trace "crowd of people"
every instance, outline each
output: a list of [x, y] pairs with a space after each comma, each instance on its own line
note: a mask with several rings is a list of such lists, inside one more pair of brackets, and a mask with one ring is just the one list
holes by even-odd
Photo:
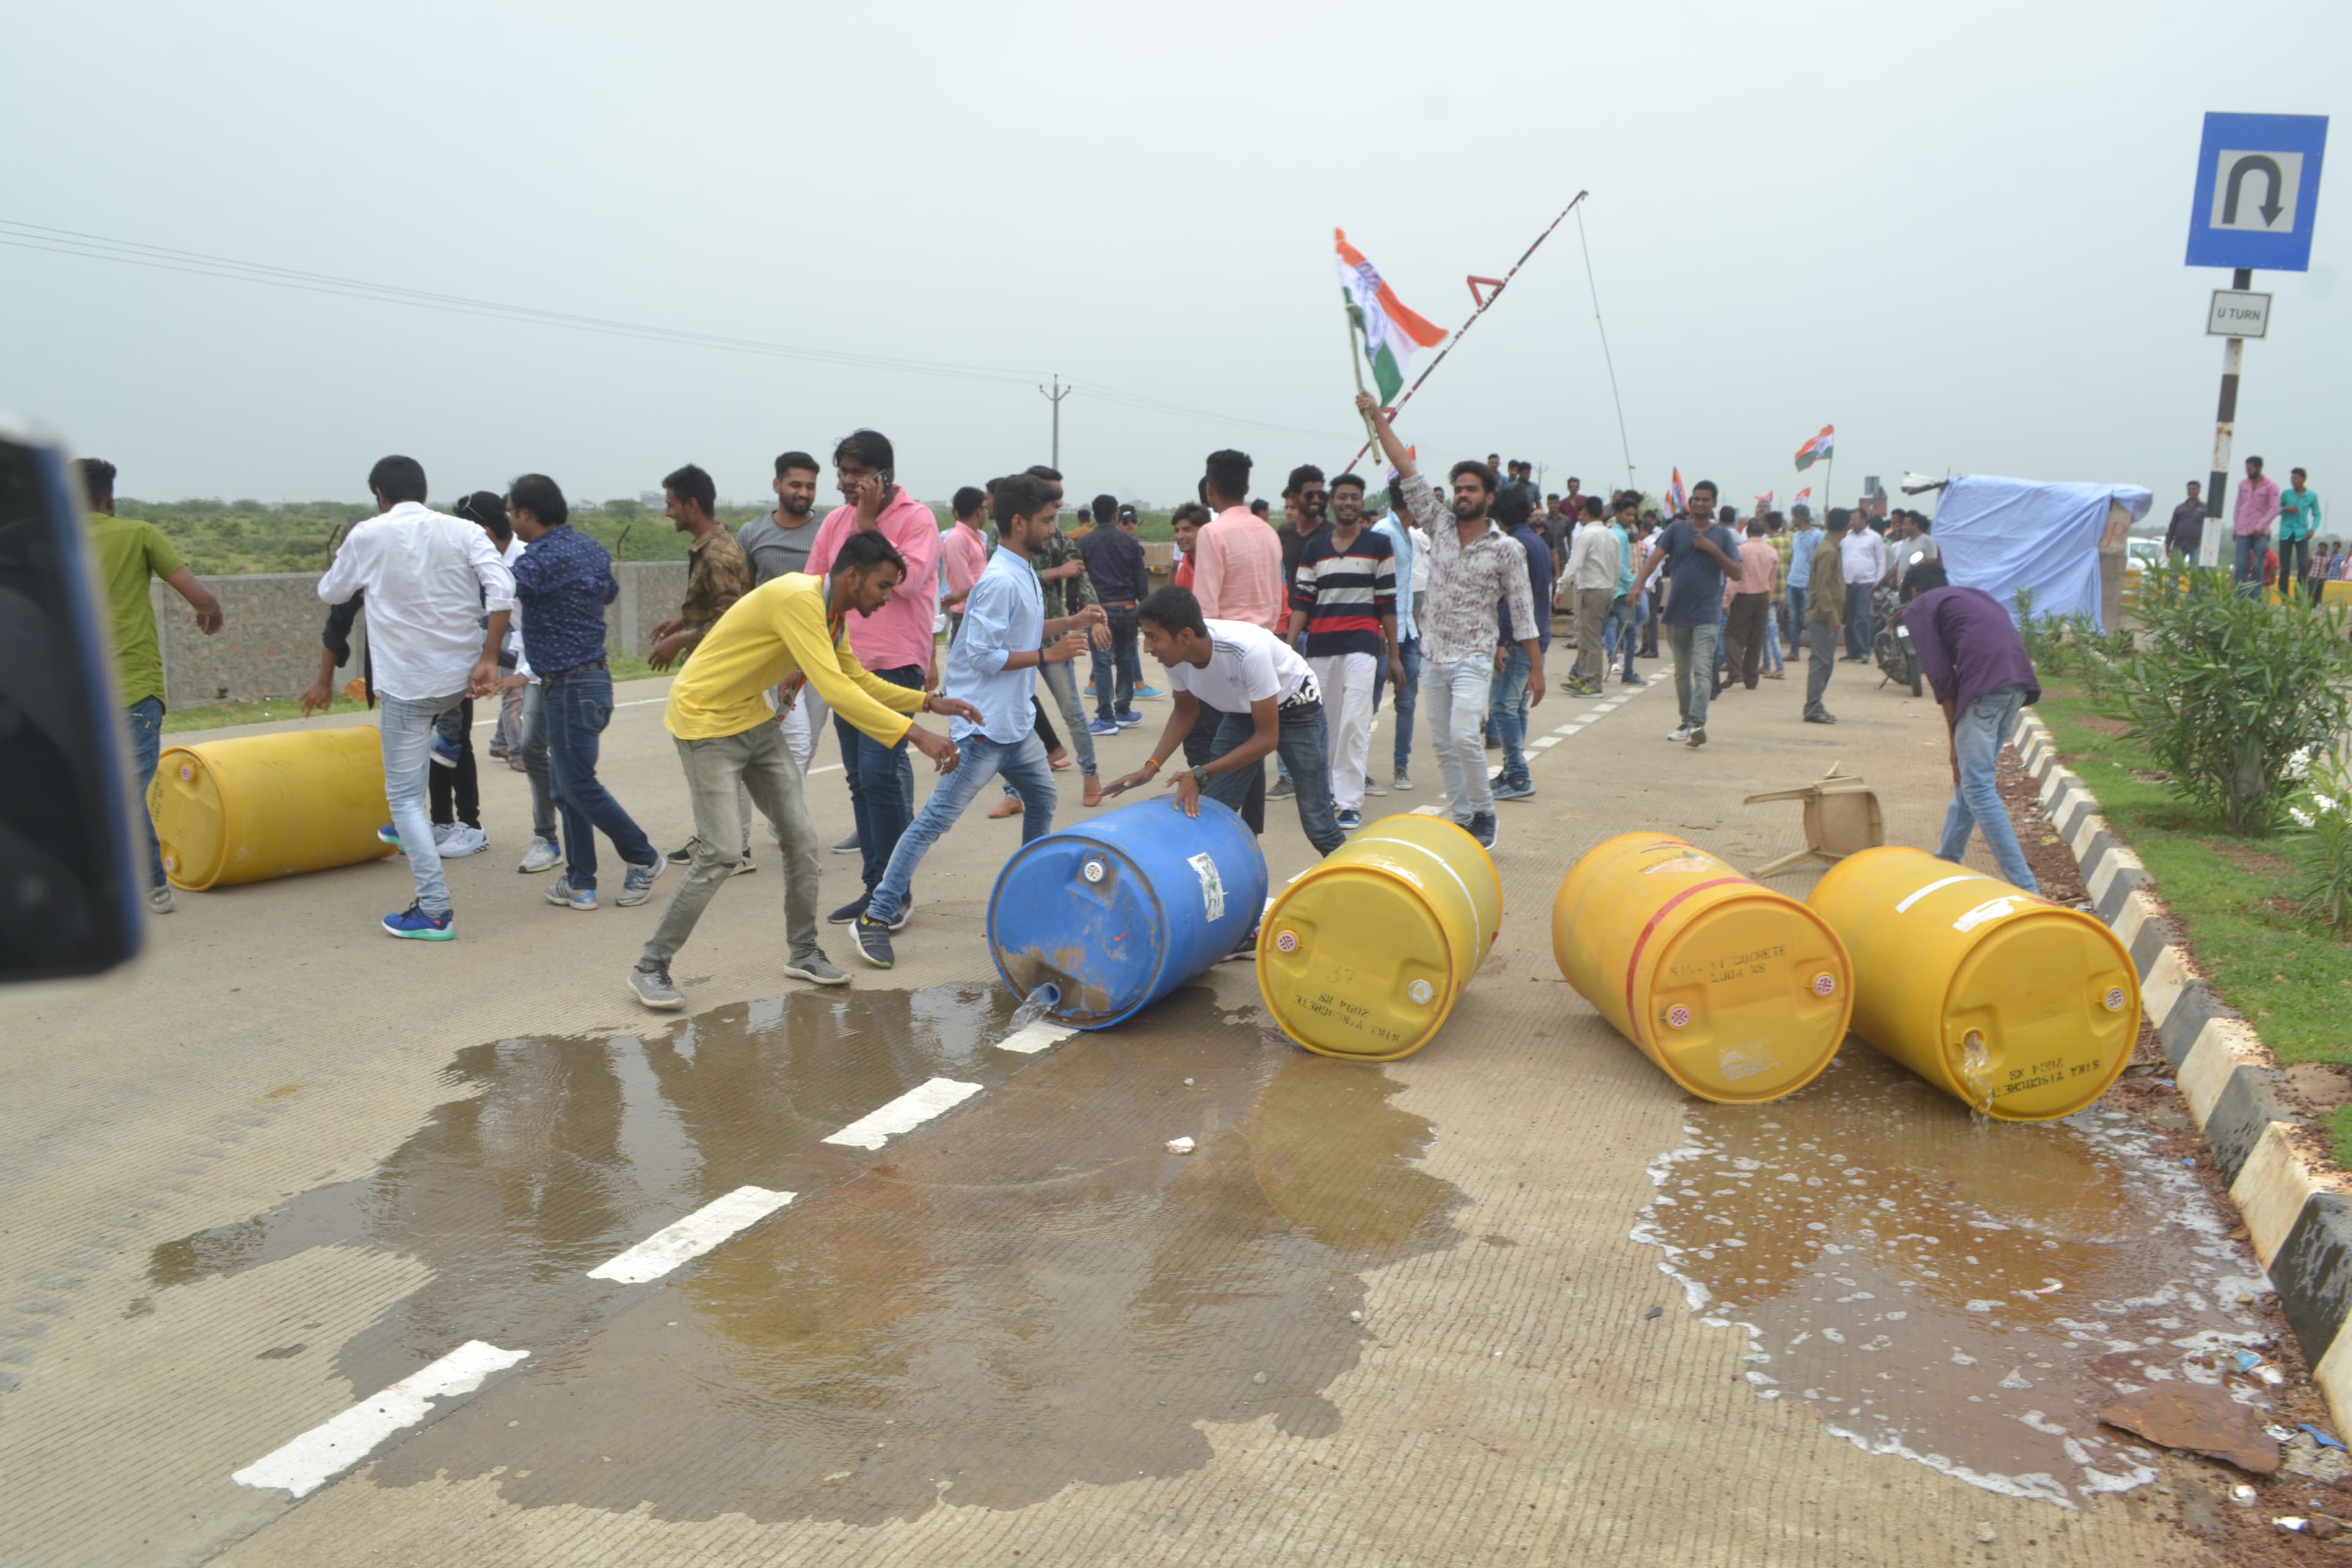
[[[2284, 489], [2266, 476], [2263, 458], [2249, 457], [2236, 491], [2230, 521], [2232, 552], [2228, 563], [2242, 593], [2280, 588], [2290, 595], [2302, 594], [2315, 604], [2322, 601], [2327, 582], [2352, 580], [2352, 552], [2337, 540], [2318, 538], [2324, 518], [2319, 498], [2309, 487], [2307, 471], [2299, 466], [2290, 470], [2291, 484]], [[2200, 481], [2189, 480], [2184, 500], [2173, 510], [2163, 539], [2166, 554], [2178, 564], [2199, 560], [2209, 513]]]
[[[364, 687], [377, 710], [390, 816], [380, 837], [407, 858], [415, 894], [382, 929], [400, 939], [446, 942], [457, 932], [443, 860], [483, 852], [473, 703], [498, 700], [490, 752], [530, 778], [533, 837], [518, 869], [549, 872], [548, 902], [591, 911], [604, 893], [598, 837], [621, 861], [616, 905], [646, 903], [669, 867], [683, 870], [627, 981], [647, 1007], [686, 1005], [669, 969], [722, 881], [754, 870], [753, 815], [766, 821], [781, 854], [787, 975], [825, 986], [848, 980], [820, 945], [821, 923], [843, 927], [863, 963], [891, 968], [922, 858], [997, 780], [996, 817], [1020, 815], [1024, 844], [1052, 828], [1059, 768], [1080, 769], [1084, 807], [1156, 787], [1192, 816], [1213, 799], [1262, 835], [1269, 800], [1292, 800], [1305, 838], [1327, 855], [1363, 821], [1367, 797], [1410, 790], [1416, 724], [1436, 755], [1445, 815], [1488, 848], [1499, 840], [1498, 803], [1533, 799], [1526, 727], [1542, 700], [1555, 615], [1571, 616], [1578, 653], [1564, 689], [1578, 699], [1643, 682], [1636, 658], [1670, 657], [1679, 712], [1670, 740], [1702, 747], [1713, 700], [1784, 677], [1787, 659], [1809, 656], [1803, 719], [1835, 723], [1822, 702], [1835, 662], [1870, 659], [1874, 591], [1894, 588], [1951, 726], [1956, 791], [1944, 848], [1955, 859], [1979, 825], [2012, 882], [2033, 885], [1991, 784], [1992, 762], [2034, 685], [2014, 627], [1987, 595], [1947, 586], [1928, 520], [1916, 513], [1759, 507], [1743, 521], [1705, 479], [1666, 517], [1634, 492], [1539, 496], [1530, 465], [1460, 460], [1434, 485], [1372, 397], [1357, 397], [1388, 466], [1381, 482], [1302, 464], [1286, 475], [1279, 522], [1251, 492], [1253, 459], [1233, 448], [1208, 454], [1194, 500], [1176, 509], [1171, 580], [1153, 590], [1132, 506], [1098, 495], [1078, 538], [1065, 530], [1063, 475], [1044, 464], [956, 491], [948, 527], [897, 483], [893, 443], [868, 428], [840, 440], [829, 462], [842, 502], [818, 519], [819, 460], [797, 449], [774, 459], [774, 509], [731, 533], [719, 521], [713, 477], [689, 463], [663, 479], [667, 517], [688, 542], [682, 600], [650, 629], [649, 663], [675, 673], [664, 709], [692, 810], [693, 836], [665, 854], [598, 775], [599, 742], [614, 710], [605, 621], [619, 588], [608, 552], [573, 523], [562, 486], [536, 472], [436, 511], [415, 458], [385, 457], [367, 478], [379, 513], [352, 529], [317, 587], [329, 610], [305, 714], [328, 705], [365, 606]], [[150, 525], [112, 517], [112, 467], [86, 459], [81, 469], [115, 616], [141, 785], [152, 777], [163, 705], [147, 578], [163, 575], [217, 631], [221, 607]], [[831, 848], [859, 857], [860, 894], [819, 920], [819, 853], [805, 794], [828, 720], [837, 744], [855, 831]], [[1138, 768], [1103, 778], [1093, 741], [1143, 724], [1146, 651], [1164, 672], [1168, 717]], [[1370, 746], [1383, 700], [1392, 707], [1392, 753], [1377, 776]], [[151, 823], [152, 908], [172, 906]], [[918, 808], [913, 753], [943, 775]]]

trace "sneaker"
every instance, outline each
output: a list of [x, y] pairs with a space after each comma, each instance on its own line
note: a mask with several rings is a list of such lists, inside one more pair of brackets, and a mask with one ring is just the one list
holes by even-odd
[[159, 915], [174, 912], [176, 907], [173, 890], [167, 882], [152, 887], [148, 899], [148, 906], [151, 913]]
[[861, 915], [851, 927], [853, 940], [859, 954], [872, 966], [883, 969], [893, 968], [895, 957], [890, 939], [890, 929], [887, 923], [869, 915]]
[[1361, 810], [1350, 809], [1340, 809], [1335, 813], [1336, 825], [1342, 830], [1351, 832], [1360, 827], [1362, 821]]
[[436, 733], [431, 744], [430, 760], [434, 764], [453, 769], [458, 765], [462, 756], [462, 745], [446, 740]]
[[549, 902], [583, 911], [593, 911], [597, 907], [597, 893], [595, 889], [573, 889], [567, 875], [558, 879], [546, 891], [545, 896]]
[[1286, 777], [1278, 779], [1266, 790], [1266, 798], [1271, 799], [1289, 798], [1295, 795], [1296, 791], [1294, 783]]
[[1694, 750], [1705, 745], [1707, 738], [1704, 726], [1696, 726], [1689, 731], [1686, 744]]
[[1408, 771], [1403, 768], [1398, 768], [1393, 774], [1392, 788], [1402, 792], [1409, 792], [1415, 788]]
[[387, 824], [379, 827], [375, 833], [380, 842], [395, 851], [399, 851], [402, 847], [395, 825]]
[[446, 837], [438, 840], [439, 854], [445, 858], [463, 858], [484, 852], [490, 845], [487, 835], [481, 828], [458, 823]]
[[1687, 742], [1692, 731], [1690, 725], [1683, 724], [1668, 733], [1667, 738], [1671, 742]]
[[855, 854], [859, 852], [861, 847], [857, 834], [854, 832], [831, 847], [833, 852], [842, 854]]
[[1364, 780], [1364, 790], [1367, 796], [1377, 797], [1384, 796], [1387, 791], [1368, 773]]
[[1498, 801], [1533, 799], [1537, 792], [1531, 781], [1500, 784], [1495, 785], [1491, 791], [1492, 797]]
[[449, 941], [456, 936], [453, 913], [446, 910], [437, 916], [426, 915], [418, 905], [412, 903], [405, 911], [383, 918], [382, 927], [392, 937], [425, 941]]
[[1167, 695], [1165, 690], [1147, 685], [1136, 687], [1134, 696], [1139, 699], [1152, 699], [1162, 698]]
[[864, 915], [870, 900], [871, 894], [869, 890], [861, 893], [856, 899], [826, 915], [827, 923], [838, 925], [852, 925]]
[[640, 1003], [650, 1008], [660, 1010], [677, 1010], [686, 1007], [687, 1000], [675, 985], [666, 964], [656, 969], [632, 968], [628, 979], [629, 988]]
[[1118, 728], [1122, 729], [1131, 728], [1142, 724], [1142, 715], [1130, 711], [1114, 713], [1114, 721]]
[[629, 907], [647, 901], [653, 887], [667, 866], [667, 862], [658, 857], [648, 866], [629, 866], [625, 876], [624, 889], [614, 900], [620, 907]]
[[1573, 679], [1566, 684], [1570, 696], [1594, 698], [1602, 695], [1600, 688], [1580, 679]]
[[807, 954], [788, 960], [782, 971], [786, 975], [817, 984], [832, 986], [846, 984], [850, 977], [846, 973], [832, 963], [822, 952], [813, 952]]
[[1643, 687], [1649, 683], [1646, 679], [1634, 674], [1627, 674], [1620, 678], [1620, 685], [1633, 687]]
[[671, 864], [685, 865], [692, 860], [698, 839], [695, 837], [690, 837], [683, 845], [667, 854], [665, 858]]
[[1495, 813], [1475, 813], [1466, 828], [1482, 847], [1491, 850], [1496, 845], [1498, 836], [1498, 823]]
[[520, 873], [534, 874], [551, 869], [562, 863], [562, 856], [559, 845], [545, 838], [534, 837], [528, 851], [516, 868]]
[[459, 826], [456, 821], [432, 824], [432, 834], [436, 849], [448, 842], [451, 837]]
[[1118, 726], [1115, 721], [1097, 718], [1087, 722], [1087, 733], [1097, 737], [1113, 735], [1118, 732]]

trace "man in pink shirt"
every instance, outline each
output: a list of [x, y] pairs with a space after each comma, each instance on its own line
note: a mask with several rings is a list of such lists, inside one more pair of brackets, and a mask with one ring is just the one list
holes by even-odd
[[[1265, 628], [1281, 637], [1287, 632], [1289, 609], [1281, 542], [1276, 530], [1248, 507], [1247, 493], [1253, 458], [1239, 450], [1223, 449], [1209, 454], [1202, 494], [1213, 518], [1199, 530], [1194, 548], [1192, 590], [1204, 617], [1239, 621]], [[1262, 761], [1249, 765], [1251, 778], [1242, 813], [1254, 834], [1264, 833], [1265, 786]], [[1215, 735], [1217, 715], [1205, 706], [1187, 742], [1187, 755], [1198, 749], [1204, 756]]]
[[[895, 453], [886, 436], [861, 428], [840, 441], [834, 455], [837, 485], [846, 503], [825, 517], [810, 549], [808, 573], [824, 579], [845, 541], [856, 531], [878, 531], [903, 557], [907, 566], [890, 597], [878, 611], [849, 622], [848, 638], [860, 664], [881, 679], [910, 689], [923, 689], [933, 656], [941, 537], [935, 513], [895, 485]], [[828, 916], [831, 924], [851, 924], [863, 913], [914, 813], [914, 778], [905, 742], [887, 747], [835, 715], [857, 832], [865, 893]]]
[[1770, 634], [1770, 598], [1779, 575], [1779, 552], [1768, 539], [1766, 520], [1759, 516], [1748, 521], [1740, 552], [1741, 572], [1736, 580], [1727, 581], [1726, 682], [1737, 680], [1748, 689], [1757, 689], [1764, 638]]
[[2263, 459], [2251, 456], [2245, 462], [2245, 477], [2238, 488], [2232, 517], [2236, 546], [2235, 579], [2243, 594], [2259, 594], [2270, 544], [2270, 533], [2281, 510], [2281, 487], [2263, 476]]
[[950, 501], [955, 521], [941, 536], [941, 556], [945, 572], [946, 597], [940, 602], [950, 616], [950, 641], [961, 625], [963, 603], [987, 563], [987, 542], [980, 526], [986, 496], [980, 488], [966, 486], [958, 490]]

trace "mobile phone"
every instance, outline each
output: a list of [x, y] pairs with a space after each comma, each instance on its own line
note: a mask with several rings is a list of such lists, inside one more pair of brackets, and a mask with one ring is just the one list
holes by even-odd
[[880, 483], [887, 489], [892, 487], [895, 482], [895, 471], [887, 467], [878, 470], [877, 477]]

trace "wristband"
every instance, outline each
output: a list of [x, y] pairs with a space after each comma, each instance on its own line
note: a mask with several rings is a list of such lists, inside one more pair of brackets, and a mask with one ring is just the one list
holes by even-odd
[[1148, 757], [1145, 765], [1149, 770], [1155, 773], [1161, 770], [1162, 763], [1155, 757]]

